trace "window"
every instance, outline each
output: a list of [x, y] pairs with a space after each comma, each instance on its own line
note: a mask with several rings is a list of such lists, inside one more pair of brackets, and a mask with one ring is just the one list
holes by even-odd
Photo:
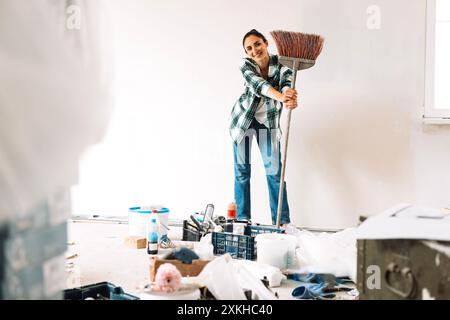
[[426, 77], [425, 100], [425, 119], [447, 119], [446, 122], [450, 123], [450, 0], [427, 0], [427, 29], [426, 60]]

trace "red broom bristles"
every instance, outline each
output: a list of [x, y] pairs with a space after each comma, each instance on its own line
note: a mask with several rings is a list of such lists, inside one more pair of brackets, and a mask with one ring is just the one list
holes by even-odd
[[295, 32], [281, 31], [273, 31], [269, 34], [271, 34], [275, 42], [279, 55], [282, 56], [294, 58], [298, 58], [310, 60], [316, 60], [320, 54], [322, 50], [324, 42], [324, 38], [318, 35]]

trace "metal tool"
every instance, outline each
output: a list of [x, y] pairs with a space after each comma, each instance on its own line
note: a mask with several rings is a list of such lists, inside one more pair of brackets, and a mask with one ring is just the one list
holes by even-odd
[[217, 225], [209, 215], [205, 215], [206, 218], [209, 224], [210, 223], [212, 225], [214, 232], [223, 232], [223, 227], [219, 225]]
[[189, 227], [194, 229], [198, 231], [200, 231], [197, 226], [192, 224], [189, 222], [187, 222], [187, 226], [189, 226]]
[[191, 220], [192, 220], [197, 227], [199, 231], [204, 233], [204, 230], [202, 226], [196, 218], [192, 215], [190, 215]]
[[205, 234], [208, 233], [211, 228], [211, 226], [209, 222], [206, 221], [202, 223], [202, 228]]
[[214, 211], [214, 205], [212, 204], [208, 204], [205, 210], [205, 217], [208, 216], [210, 220], [212, 220]]

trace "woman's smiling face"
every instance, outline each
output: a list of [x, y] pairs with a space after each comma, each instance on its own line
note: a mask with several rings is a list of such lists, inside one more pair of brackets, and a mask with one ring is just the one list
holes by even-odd
[[244, 43], [244, 47], [248, 57], [256, 61], [257, 62], [261, 61], [268, 56], [268, 44], [261, 38], [255, 35], [250, 35], [245, 39]]

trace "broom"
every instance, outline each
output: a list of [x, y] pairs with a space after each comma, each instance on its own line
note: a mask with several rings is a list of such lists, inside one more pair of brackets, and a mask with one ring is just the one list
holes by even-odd
[[[294, 89], [297, 75], [297, 71], [310, 68], [315, 65], [315, 61], [322, 51], [324, 40], [321, 36], [317, 35], [296, 32], [280, 31], [272, 31], [271, 34], [275, 42], [279, 55], [279, 62], [283, 65], [293, 70], [292, 89]], [[277, 214], [277, 221], [276, 226], [280, 229], [280, 223], [282, 207], [286, 162], [290, 125], [291, 113], [292, 109], [288, 109], [287, 114], [287, 121], [282, 160], [282, 165], [278, 203]]]

